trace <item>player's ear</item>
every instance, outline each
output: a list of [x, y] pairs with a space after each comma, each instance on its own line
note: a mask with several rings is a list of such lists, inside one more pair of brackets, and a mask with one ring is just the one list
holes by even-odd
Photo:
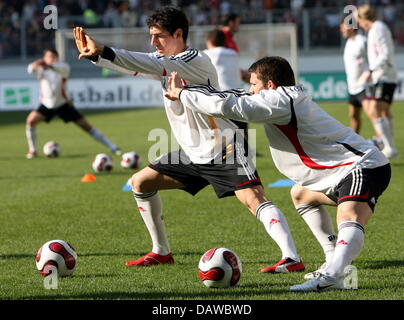
[[267, 88], [270, 89], [274, 90], [278, 87], [277, 86], [272, 80], [269, 80], [267, 84]]
[[179, 28], [174, 32], [174, 38], [179, 39], [177, 38], [182, 38], [183, 32], [183, 30]]

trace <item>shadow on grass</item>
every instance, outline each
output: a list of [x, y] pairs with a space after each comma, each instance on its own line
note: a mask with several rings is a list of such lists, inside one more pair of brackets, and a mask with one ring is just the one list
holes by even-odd
[[256, 287], [252, 286], [252, 288], [259, 289], [259, 291], [247, 288], [245, 289], [240, 287], [236, 290], [232, 289], [207, 289], [196, 292], [146, 292], [110, 292], [106, 291], [90, 293], [67, 294], [41, 295], [22, 297], [22, 299], [35, 299], [39, 300], [60, 299], [83, 299], [87, 300], [98, 299], [124, 299], [147, 300], [168, 300], [173, 299], [190, 300], [199, 299], [208, 300], [215, 299], [236, 300], [250, 296], [263, 296], [289, 293], [289, 288], [264, 288], [258, 285]]
[[[10, 125], [19, 123], [24, 125], [27, 117], [31, 110], [27, 110], [25, 111], [13, 111], [1, 112], [0, 123], [1, 126]], [[90, 117], [89, 121], [91, 122], [91, 115], [104, 114], [117, 113], [122, 112], [147, 110], [161, 109], [159, 108], [123, 108], [121, 109], [80, 109], [79, 111], [86, 117]], [[56, 117], [57, 120], [62, 121]]]
[[359, 267], [365, 269], [380, 269], [387, 268], [404, 267], [404, 260], [364, 260], [360, 261]]
[[31, 258], [35, 258], [35, 254], [1, 254], [0, 257], [0, 259], [16, 259]]

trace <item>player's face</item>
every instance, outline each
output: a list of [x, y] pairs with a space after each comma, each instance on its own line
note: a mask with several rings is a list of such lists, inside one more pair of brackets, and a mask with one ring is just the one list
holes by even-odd
[[263, 81], [259, 79], [258, 80], [258, 75], [255, 73], [251, 73], [250, 80], [250, 93], [254, 94], [258, 94], [261, 90], [266, 90], [268, 89], [268, 85], [263, 83]]
[[58, 59], [57, 55], [56, 55], [50, 51], [46, 51], [43, 58], [45, 63], [49, 65], [50, 65], [57, 61]]
[[239, 17], [237, 17], [234, 21], [230, 23], [229, 27], [231, 32], [233, 33], [237, 33], [239, 30], [241, 22], [241, 18]]
[[370, 26], [367, 20], [363, 19], [358, 17], [358, 23], [359, 27], [366, 31], [368, 31], [370, 28]]
[[167, 31], [154, 26], [152, 26], [149, 30], [151, 38], [150, 44], [156, 48], [157, 52], [163, 55], [168, 56], [174, 55], [178, 53], [177, 51], [179, 38], [182, 39], [182, 35], [177, 32], [178, 30], [172, 35]]

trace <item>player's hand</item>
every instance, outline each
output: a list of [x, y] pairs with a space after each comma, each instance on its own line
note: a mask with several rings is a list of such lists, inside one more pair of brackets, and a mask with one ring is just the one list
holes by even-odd
[[365, 71], [365, 73], [364, 71], [360, 77], [359, 76], [358, 83], [361, 84], [362, 84], [370, 82], [371, 78], [371, 74], [372, 75], [370, 71]]
[[42, 58], [35, 60], [32, 64], [33, 68], [36, 69], [40, 67], [45, 67], [46, 65], [43, 58]]
[[183, 88], [183, 85], [182, 80], [179, 76], [177, 72], [172, 72], [170, 77], [168, 80], [168, 88], [166, 93], [164, 94], [166, 98], [170, 99], [170, 100], [174, 101], [179, 99], [179, 96]]
[[80, 52], [79, 59], [92, 56], [101, 55], [104, 48], [104, 46], [102, 45], [97, 44], [90, 36], [88, 36], [82, 27], [76, 27], [74, 28], [73, 29], [73, 34], [78, 51]]

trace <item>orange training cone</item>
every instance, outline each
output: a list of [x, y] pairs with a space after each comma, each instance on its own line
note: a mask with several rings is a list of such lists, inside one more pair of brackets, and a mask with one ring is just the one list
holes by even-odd
[[92, 174], [86, 174], [82, 177], [81, 182], [91, 182], [96, 181], [96, 179], [94, 175]]

